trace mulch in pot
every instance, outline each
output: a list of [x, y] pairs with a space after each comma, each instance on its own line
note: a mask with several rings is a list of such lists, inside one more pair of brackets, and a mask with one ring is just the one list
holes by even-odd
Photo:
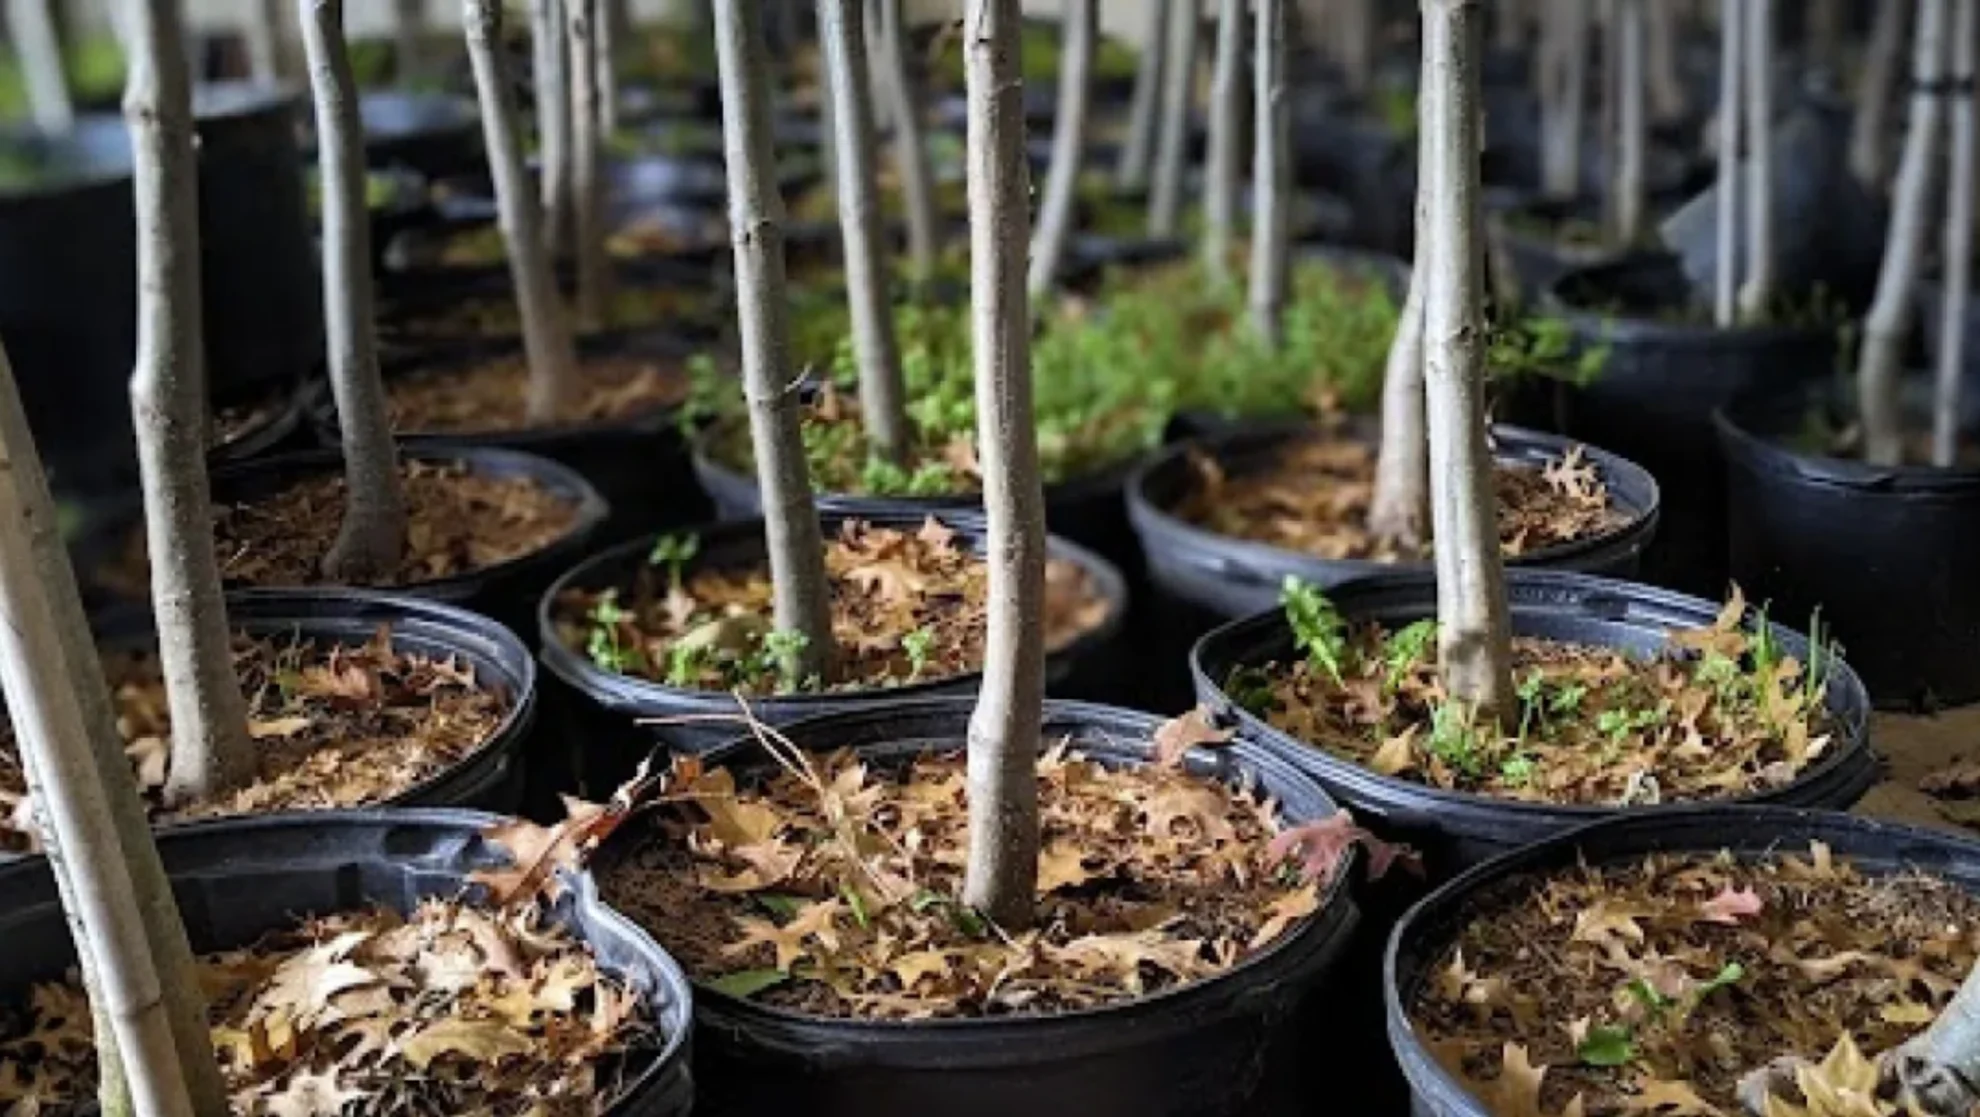
[[[1637, 1113], [1744, 1113], [1735, 1093], [1741, 1077], [1785, 1055], [1825, 1064], [1815, 1074], [1829, 1087], [1875, 1088], [1870, 1059], [1912, 1038], [1938, 1015], [1980, 954], [1972, 929], [1980, 919], [1980, 901], [1950, 882], [1917, 872], [1867, 876], [1817, 842], [1807, 851], [1766, 858], [1673, 854], [1503, 881], [1476, 898], [1475, 912], [1407, 1010], [1427, 1047], [1498, 1117], [1530, 1117], [1575, 1112], [1597, 1117]], [[1900, 1115], [1900, 1108], [1870, 1106], [1867, 1097], [1850, 1113]], [[1803, 1115], [1798, 1098], [1782, 1115]]]
[[[554, 604], [553, 618], [560, 640], [605, 669], [674, 686], [761, 694], [872, 688], [943, 679], [980, 670], [984, 647], [988, 568], [983, 559], [962, 545], [953, 530], [931, 517], [917, 532], [848, 521], [826, 543], [826, 564], [839, 662], [833, 679], [792, 679], [784, 667], [787, 637], [773, 631], [769, 566], [684, 571], [699, 547], [694, 535], [663, 536], [632, 586], [565, 591]], [[1065, 646], [1106, 622], [1110, 604], [1081, 568], [1065, 559], [1047, 560], [1043, 623], [1047, 649]]]
[[[525, 353], [512, 352], [470, 362], [401, 373], [386, 380], [387, 402], [393, 430], [407, 433], [466, 435], [513, 432], [531, 428], [526, 416], [530, 371]], [[578, 354], [579, 392], [572, 405], [557, 418], [556, 425], [610, 422], [647, 414], [683, 403], [688, 394], [688, 378], [676, 361], [628, 352]]]

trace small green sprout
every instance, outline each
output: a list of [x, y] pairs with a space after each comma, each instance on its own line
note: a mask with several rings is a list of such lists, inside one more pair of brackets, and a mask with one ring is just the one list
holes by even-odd
[[587, 638], [587, 653], [594, 663], [602, 669], [619, 673], [625, 673], [638, 668], [643, 660], [637, 648], [623, 643], [619, 633], [619, 625], [632, 616], [618, 604], [617, 589], [609, 589], [602, 594], [586, 615], [590, 627]]
[[1385, 642], [1383, 658], [1387, 670], [1384, 679], [1384, 692], [1393, 694], [1412, 670], [1423, 661], [1436, 644], [1438, 633], [1437, 622], [1433, 619], [1423, 619], [1412, 623], [1390, 635]]
[[933, 629], [924, 625], [902, 637], [901, 642], [903, 651], [908, 657], [911, 669], [911, 678], [919, 679], [928, 665], [935, 646], [936, 635]]
[[1344, 668], [1349, 652], [1346, 622], [1332, 603], [1319, 588], [1289, 575], [1282, 585], [1281, 602], [1296, 645], [1314, 666], [1324, 671], [1337, 683], [1342, 681]]
[[675, 593], [682, 592], [684, 566], [699, 554], [700, 541], [698, 536], [691, 533], [661, 535], [655, 542], [649, 553], [647, 563], [653, 566], [665, 566], [668, 574], [670, 590]]

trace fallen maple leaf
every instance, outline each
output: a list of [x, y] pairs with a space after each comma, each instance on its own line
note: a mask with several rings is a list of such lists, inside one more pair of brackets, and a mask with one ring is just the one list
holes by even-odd
[[1234, 730], [1215, 726], [1210, 720], [1210, 713], [1206, 707], [1199, 705], [1179, 716], [1166, 720], [1154, 731], [1153, 739], [1156, 764], [1163, 767], [1176, 767], [1191, 748], [1227, 743], [1233, 738]]
[[1379, 880], [1395, 865], [1400, 864], [1411, 871], [1421, 871], [1419, 856], [1407, 846], [1388, 844], [1356, 824], [1351, 813], [1343, 808], [1328, 818], [1299, 825], [1280, 832], [1268, 846], [1268, 855], [1281, 859], [1298, 855], [1305, 879], [1323, 886], [1331, 883], [1341, 863], [1358, 844], [1369, 854], [1368, 880]]
[[1700, 916], [1701, 921], [1737, 926], [1742, 920], [1757, 917], [1763, 909], [1763, 901], [1757, 893], [1750, 889], [1737, 889], [1727, 886], [1720, 893], [1701, 905]]

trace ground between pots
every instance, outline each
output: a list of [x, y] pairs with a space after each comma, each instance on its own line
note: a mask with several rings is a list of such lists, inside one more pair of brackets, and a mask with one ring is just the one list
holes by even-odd
[[[403, 432], [462, 434], [502, 433], [532, 429], [526, 415], [530, 380], [526, 354], [510, 353], [489, 360], [441, 368], [419, 369], [396, 376], [387, 381], [388, 405], [393, 430]], [[688, 394], [688, 379], [678, 361], [633, 353], [580, 355], [575, 400], [548, 426], [613, 421], [649, 413], [681, 403]]]

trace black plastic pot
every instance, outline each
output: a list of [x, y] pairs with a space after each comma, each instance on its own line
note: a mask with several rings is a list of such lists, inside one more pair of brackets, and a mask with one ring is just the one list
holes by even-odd
[[373, 90], [362, 93], [359, 106], [367, 161], [373, 165], [406, 167], [430, 178], [466, 173], [483, 165], [482, 132], [479, 110], [473, 98], [443, 93], [425, 93], [390, 90]]
[[[1377, 774], [1297, 740], [1239, 706], [1221, 687], [1235, 669], [1298, 657], [1282, 612], [1274, 610], [1228, 624], [1204, 637], [1191, 657], [1199, 697], [1220, 717], [1280, 754], [1327, 787], [1370, 828], [1422, 851], [1432, 879], [1441, 879], [1492, 856], [1557, 835], [1577, 825], [1618, 814], [1658, 813], [1670, 808], [1653, 806], [1623, 808], [1517, 802], [1432, 788], [1421, 783]], [[1713, 624], [1719, 605], [1649, 587], [1572, 573], [1520, 570], [1509, 572], [1508, 589], [1513, 633], [1648, 653], [1663, 650], [1670, 632]], [[1847, 662], [1835, 662], [1826, 702], [1835, 724], [1830, 752], [1788, 785], [1741, 800], [1845, 810], [1875, 782], [1877, 766], [1868, 741], [1869, 698]], [[1436, 614], [1435, 579], [1427, 574], [1365, 580], [1337, 588], [1330, 597], [1345, 618], [1353, 622], [1374, 621], [1392, 629]], [[1774, 623], [1772, 635], [1785, 652], [1807, 662], [1807, 640], [1800, 634]]]
[[[196, 952], [242, 948], [310, 913], [328, 914], [377, 904], [408, 914], [425, 898], [454, 898], [467, 888], [472, 874], [508, 863], [479, 834], [497, 818], [471, 811], [424, 809], [288, 815], [193, 824], [160, 834], [157, 843], [191, 942]], [[599, 901], [590, 878], [577, 878], [549, 915], [591, 948], [602, 968], [640, 990], [658, 1029], [660, 1050], [636, 1056], [625, 1069], [623, 1095], [604, 1112], [619, 1117], [685, 1117], [693, 1108], [694, 1088], [689, 1066], [692, 990], [676, 963], [643, 932]], [[36, 856], [0, 866], [0, 930], [9, 946], [0, 965], [0, 986], [14, 1002], [33, 984], [60, 979], [77, 964], [75, 948], [46, 859]]]
[[297, 443], [303, 443], [303, 402], [301, 393], [287, 388], [272, 392], [264, 391], [247, 398], [267, 401], [268, 412], [229, 439], [210, 448], [208, 458], [209, 468], [220, 468], [274, 455], [286, 451], [301, 448]]
[[[474, 347], [491, 348], [520, 346], [520, 332], [473, 334], [436, 326], [435, 317], [464, 302], [478, 300], [514, 302], [513, 287], [506, 267], [450, 274], [449, 269], [430, 269], [418, 275], [400, 275], [389, 286], [390, 295], [378, 303], [380, 340], [391, 353], [432, 356]], [[705, 267], [656, 258], [637, 261], [614, 261], [613, 291], [637, 288], [678, 293], [686, 305], [682, 312], [665, 320], [614, 329], [628, 331], [663, 329], [679, 336], [708, 341], [716, 339], [733, 315], [733, 295], [726, 277], [716, 281]]]
[[[702, 753], [736, 737], [740, 726], [737, 701], [729, 692], [675, 687], [605, 670], [557, 638], [557, 599], [567, 590], [630, 585], [636, 573], [647, 565], [653, 539], [641, 539], [595, 554], [567, 571], [541, 597], [536, 620], [543, 664], [568, 689], [570, 724], [561, 736], [572, 743], [580, 785], [602, 796], [620, 784], [655, 745]], [[1101, 558], [1072, 544], [1053, 538], [1047, 554], [1080, 565], [1110, 610], [1103, 624], [1048, 656], [1047, 677], [1055, 690], [1103, 664], [1126, 610], [1126, 592], [1119, 573]], [[949, 693], [974, 693], [980, 676], [973, 674], [879, 689], [750, 698], [750, 713], [768, 725], [782, 725], [815, 715], [891, 706], [917, 698]], [[684, 571], [760, 568], [767, 559], [761, 520], [711, 524], [697, 531], [699, 549]], [[820, 519], [829, 539], [847, 519], [911, 532], [925, 523], [926, 512], [826, 513]], [[939, 520], [956, 531], [959, 543], [980, 554], [986, 544], [987, 527], [980, 516], [943, 512]], [[685, 719], [666, 724], [638, 724], [644, 719]]]
[[[1312, 428], [1301, 425], [1249, 429], [1171, 447], [1141, 469], [1127, 486], [1130, 516], [1141, 537], [1153, 583], [1163, 593], [1218, 621], [1275, 608], [1285, 579], [1292, 576], [1329, 590], [1348, 581], [1399, 571], [1427, 571], [1428, 563], [1404, 565], [1355, 560], [1329, 560], [1270, 545], [1222, 535], [1183, 520], [1172, 512], [1195, 485], [1194, 456], [1203, 455], [1218, 463], [1230, 478], [1270, 466], [1287, 447], [1315, 436]], [[1642, 553], [1657, 529], [1659, 488], [1650, 475], [1632, 463], [1593, 447], [1581, 447], [1584, 459], [1594, 466], [1629, 519], [1626, 524], [1597, 537], [1545, 548], [1509, 560], [1511, 565], [1624, 577], [1636, 574]], [[1536, 465], [1559, 460], [1577, 445], [1560, 437], [1501, 426], [1494, 431], [1496, 455], [1501, 462]]]
[[1580, 268], [1608, 262], [1622, 257], [1626, 253], [1607, 244], [1591, 244], [1568, 241], [1538, 230], [1533, 223], [1554, 227], [1570, 219], [1595, 220], [1595, 208], [1583, 202], [1539, 198], [1487, 211], [1487, 239], [1491, 257], [1494, 294], [1525, 305], [1538, 301], [1563, 275]]
[[1389, 1042], [1412, 1088], [1412, 1117], [1492, 1117], [1492, 1110], [1472, 1096], [1436, 1060], [1412, 1026], [1407, 1010], [1427, 983], [1434, 980], [1445, 949], [1477, 913], [1477, 898], [1495, 887], [1519, 877], [1571, 871], [1581, 865], [1634, 864], [1653, 853], [1693, 853], [1710, 856], [1726, 850], [1744, 858], [1764, 858], [1806, 851], [1812, 841], [1826, 844], [1835, 856], [1874, 876], [1925, 871], [1971, 890], [1980, 889], [1980, 844], [1956, 836], [1827, 811], [1768, 807], [1699, 807], [1619, 817], [1569, 832], [1483, 864], [1444, 885], [1410, 912], [1392, 935], [1383, 968]]
[[[414, 291], [453, 280], [466, 286], [508, 279], [510, 265], [504, 260], [472, 264], [450, 264], [441, 261], [450, 240], [494, 228], [496, 221], [493, 199], [452, 199], [445, 215], [400, 231], [386, 251], [386, 264], [380, 290], [389, 297], [408, 287]], [[652, 261], [700, 269], [712, 269], [726, 264], [730, 250], [726, 238], [713, 233], [709, 211], [669, 202], [625, 201], [609, 206], [616, 229], [638, 222], [677, 232], [685, 242], [677, 250], [648, 252], [625, 260], [630, 263]], [[569, 259], [556, 262], [566, 285], [574, 282], [575, 266]]]
[[[1980, 425], [1980, 300], [1968, 298], [1961, 326], [1961, 374], [1962, 386], [1960, 416], [1963, 427]], [[1944, 290], [1941, 276], [1920, 280], [1917, 286], [1916, 302], [1920, 335], [1923, 341], [1923, 353], [1926, 367], [1937, 369], [1943, 347], [1942, 331]]]
[[[1119, 1005], [1074, 1013], [904, 1022], [829, 1019], [739, 999], [704, 987], [697, 989], [697, 1071], [714, 1108], [738, 1114], [801, 1112], [818, 1117], [886, 1117], [940, 1113], [953, 1117], [997, 1117], [1016, 1112], [1104, 1117], [1215, 1117], [1239, 1114], [1267, 1071], [1264, 1051], [1283, 1032], [1303, 996], [1320, 985], [1354, 928], [1356, 916], [1344, 873], [1329, 888], [1316, 915], [1258, 956], [1213, 979]], [[819, 753], [851, 747], [871, 763], [902, 762], [920, 753], [963, 749], [972, 702], [951, 700], [907, 703], [809, 719], [784, 729], [795, 746]], [[1101, 763], [1124, 766], [1147, 763], [1157, 718], [1107, 707], [1048, 702], [1044, 710], [1046, 742], [1067, 741]], [[1189, 757], [1192, 772], [1262, 789], [1291, 823], [1327, 818], [1336, 809], [1326, 795], [1277, 758], [1244, 744]], [[746, 772], [757, 754], [750, 743], [720, 754]], [[1369, 1022], [1335, 1019], [1334, 1028], [1370, 1030]], [[1286, 1049], [1283, 1056], [1313, 1063], [1313, 1050]]]
[[1925, 709], [1980, 700], [1980, 590], [1967, 575], [1974, 546], [1980, 546], [1980, 468], [1915, 466], [1886, 468], [1795, 450], [1790, 444], [1811, 411], [1827, 402], [1806, 392], [1738, 400], [1714, 417], [1727, 465], [1732, 574], [1748, 594], [1787, 616], [1806, 616], [1819, 608], [1879, 706]]
[[1674, 257], [1638, 256], [1570, 273], [1554, 287], [1549, 300], [1567, 323], [1578, 351], [1604, 345], [1609, 352], [1603, 371], [1585, 386], [1538, 378], [1523, 390], [1537, 395], [1518, 418], [1624, 456], [1648, 470], [1657, 479], [1662, 495], [1662, 528], [1644, 557], [1644, 580], [1708, 597], [1724, 593], [1728, 571], [1725, 473], [1711, 419], [1714, 410], [1748, 391], [1770, 394], [1829, 374], [1835, 369], [1840, 336], [1834, 327], [1763, 326], [1728, 329], [1658, 317], [1686, 304], [1691, 289]]

